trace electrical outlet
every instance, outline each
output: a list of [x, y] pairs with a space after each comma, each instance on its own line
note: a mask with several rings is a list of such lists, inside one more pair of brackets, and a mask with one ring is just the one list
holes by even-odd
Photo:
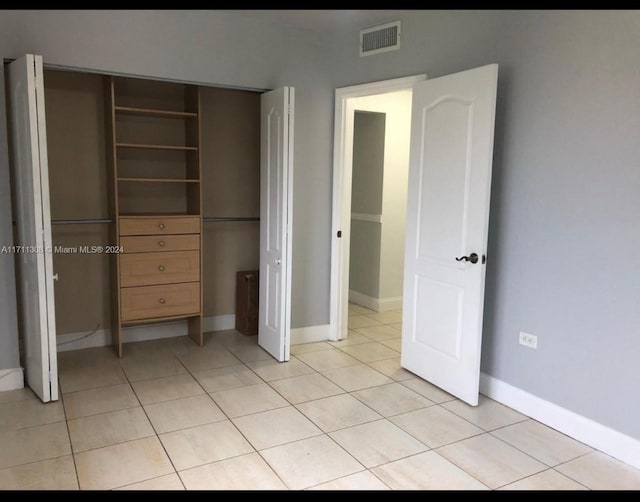
[[533, 349], [537, 349], [537, 336], [535, 335], [524, 332], [520, 332], [519, 335], [519, 344]]

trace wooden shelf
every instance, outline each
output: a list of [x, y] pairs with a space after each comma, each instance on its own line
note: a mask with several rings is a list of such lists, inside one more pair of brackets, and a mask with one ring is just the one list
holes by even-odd
[[199, 149], [196, 147], [188, 146], [166, 145], [144, 144], [120, 143], [116, 143], [116, 147], [121, 148], [149, 149], [163, 150], [186, 151], [196, 151]]
[[202, 314], [198, 313], [193, 313], [191, 314], [185, 314], [173, 316], [160, 317], [154, 318], [150, 318], [139, 320], [125, 321], [121, 322], [123, 327], [133, 326], [143, 324], [151, 324], [164, 322], [198, 317]]
[[198, 183], [201, 181], [197, 179], [173, 178], [146, 178], [122, 177], [118, 177], [116, 181], [131, 182], [135, 182], [172, 183]]
[[164, 219], [175, 218], [196, 217], [200, 217], [200, 214], [180, 213], [174, 213], [176, 212], [168, 213], [163, 213], [156, 212], [152, 213], [123, 213], [119, 214], [119, 218], [133, 218], [137, 219], [144, 218], [160, 218]]
[[167, 118], [197, 118], [197, 113], [193, 112], [186, 112], [174, 111], [155, 109], [139, 108], [120, 106], [115, 106], [114, 109], [117, 113], [130, 115], [134, 115]]

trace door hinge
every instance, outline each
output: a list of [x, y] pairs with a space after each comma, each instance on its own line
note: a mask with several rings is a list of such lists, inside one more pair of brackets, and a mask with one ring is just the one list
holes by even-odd
[[52, 383], [53, 383], [54, 379], [54, 375], [52, 371], [50, 370], [48, 373], [49, 378], [49, 382]]

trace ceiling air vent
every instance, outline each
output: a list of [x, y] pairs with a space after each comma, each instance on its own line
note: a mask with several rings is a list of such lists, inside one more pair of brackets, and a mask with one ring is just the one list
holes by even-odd
[[399, 49], [400, 47], [401, 21], [397, 21], [365, 29], [360, 31], [360, 56], [366, 56]]

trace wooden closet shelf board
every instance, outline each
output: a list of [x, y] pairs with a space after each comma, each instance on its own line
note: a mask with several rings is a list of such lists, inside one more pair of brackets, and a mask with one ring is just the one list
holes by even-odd
[[198, 151], [198, 147], [191, 146], [169, 145], [145, 144], [123, 143], [116, 143], [116, 147], [121, 148], [131, 148], [146, 149], [169, 150], [192, 151]]
[[120, 106], [115, 106], [114, 108], [117, 113], [124, 114], [168, 118], [197, 118], [199, 114], [192, 112], [186, 112], [144, 108], [140, 108]]
[[118, 180], [120, 182], [148, 182], [159, 183], [198, 183], [201, 181], [197, 179], [173, 178], [137, 178], [119, 177]]

